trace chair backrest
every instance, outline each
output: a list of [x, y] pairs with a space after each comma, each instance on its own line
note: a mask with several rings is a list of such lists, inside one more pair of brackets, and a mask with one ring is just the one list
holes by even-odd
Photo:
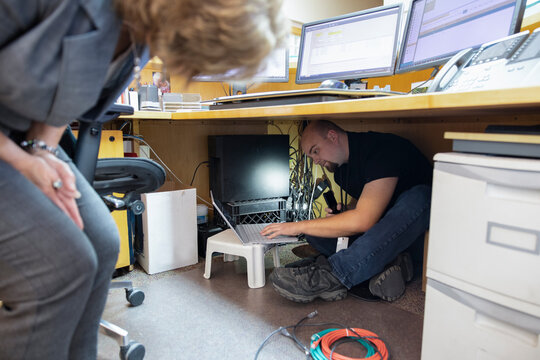
[[108, 109], [103, 116], [93, 121], [79, 121], [79, 133], [74, 152], [73, 159], [79, 170], [87, 180], [91, 183], [93, 182], [97, 162], [103, 124], [107, 122], [115, 119], [124, 114], [130, 115], [134, 113], [133, 106], [115, 104]]
[[[125, 114], [133, 114], [133, 108], [130, 106], [115, 104], [101, 117], [93, 121], [80, 121], [78, 137], [71, 151], [74, 162], [83, 175], [93, 186], [101, 196], [117, 193], [125, 194], [124, 199], [129, 201], [136, 200], [132, 195], [155, 191], [164, 184], [166, 176], [165, 171], [162, 166], [150, 159], [130, 158], [116, 158], [98, 159], [98, 155], [103, 124]], [[63, 147], [70, 144], [69, 140], [62, 143]]]

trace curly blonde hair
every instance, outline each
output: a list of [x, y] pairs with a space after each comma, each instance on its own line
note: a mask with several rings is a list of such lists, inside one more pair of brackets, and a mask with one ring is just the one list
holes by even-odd
[[199, 74], [223, 74], [230, 69], [237, 69], [236, 78], [248, 78], [260, 69], [261, 63], [275, 48], [286, 46], [285, 39], [290, 30], [288, 22], [281, 10], [283, 0], [115, 0], [115, 6], [120, 16], [132, 30], [138, 42], [147, 42], [153, 55], [157, 55], [164, 63], [168, 72], [179, 74], [190, 78]]

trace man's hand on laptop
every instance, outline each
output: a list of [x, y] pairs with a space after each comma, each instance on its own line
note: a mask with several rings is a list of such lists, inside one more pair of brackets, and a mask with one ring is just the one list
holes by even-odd
[[297, 223], [291, 222], [285, 222], [283, 223], [277, 223], [271, 224], [265, 227], [261, 232], [261, 234], [271, 239], [281, 235], [290, 236], [296, 236], [301, 233], [297, 230]]

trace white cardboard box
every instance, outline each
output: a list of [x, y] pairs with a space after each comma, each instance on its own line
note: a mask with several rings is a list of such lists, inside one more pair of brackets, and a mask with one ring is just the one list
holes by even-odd
[[147, 208], [143, 214], [143, 226], [144, 240], [143, 253], [138, 255], [138, 261], [148, 274], [154, 274], [198, 263], [197, 239], [196, 198], [196, 189], [179, 190], [142, 194], [142, 200]]

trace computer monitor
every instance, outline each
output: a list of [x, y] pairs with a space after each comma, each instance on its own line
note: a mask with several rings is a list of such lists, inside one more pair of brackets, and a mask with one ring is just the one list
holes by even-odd
[[323, 20], [307, 23], [302, 26], [299, 55], [298, 59], [296, 84], [321, 82], [327, 79], [348, 80], [392, 75], [394, 71], [401, 13], [401, 4], [378, 7]]
[[209, 179], [210, 187], [216, 199], [223, 203], [230, 202], [276, 198], [289, 196], [289, 135], [219, 135], [208, 137], [209, 173]]
[[198, 75], [192, 78], [193, 81], [220, 82], [239, 83], [258, 82], [256, 83], [269, 82], [289, 82], [289, 51], [285, 48], [279, 48], [272, 52], [270, 55], [265, 61], [260, 71], [253, 77], [249, 79], [237, 79], [235, 76], [237, 70], [231, 70], [224, 74], [212, 75]]
[[400, 73], [438, 66], [445, 63], [448, 59], [461, 50], [471, 47], [475, 48], [484, 43], [516, 33], [520, 30], [526, 0], [412, 0], [404, 33], [404, 37], [401, 47], [396, 73]]

